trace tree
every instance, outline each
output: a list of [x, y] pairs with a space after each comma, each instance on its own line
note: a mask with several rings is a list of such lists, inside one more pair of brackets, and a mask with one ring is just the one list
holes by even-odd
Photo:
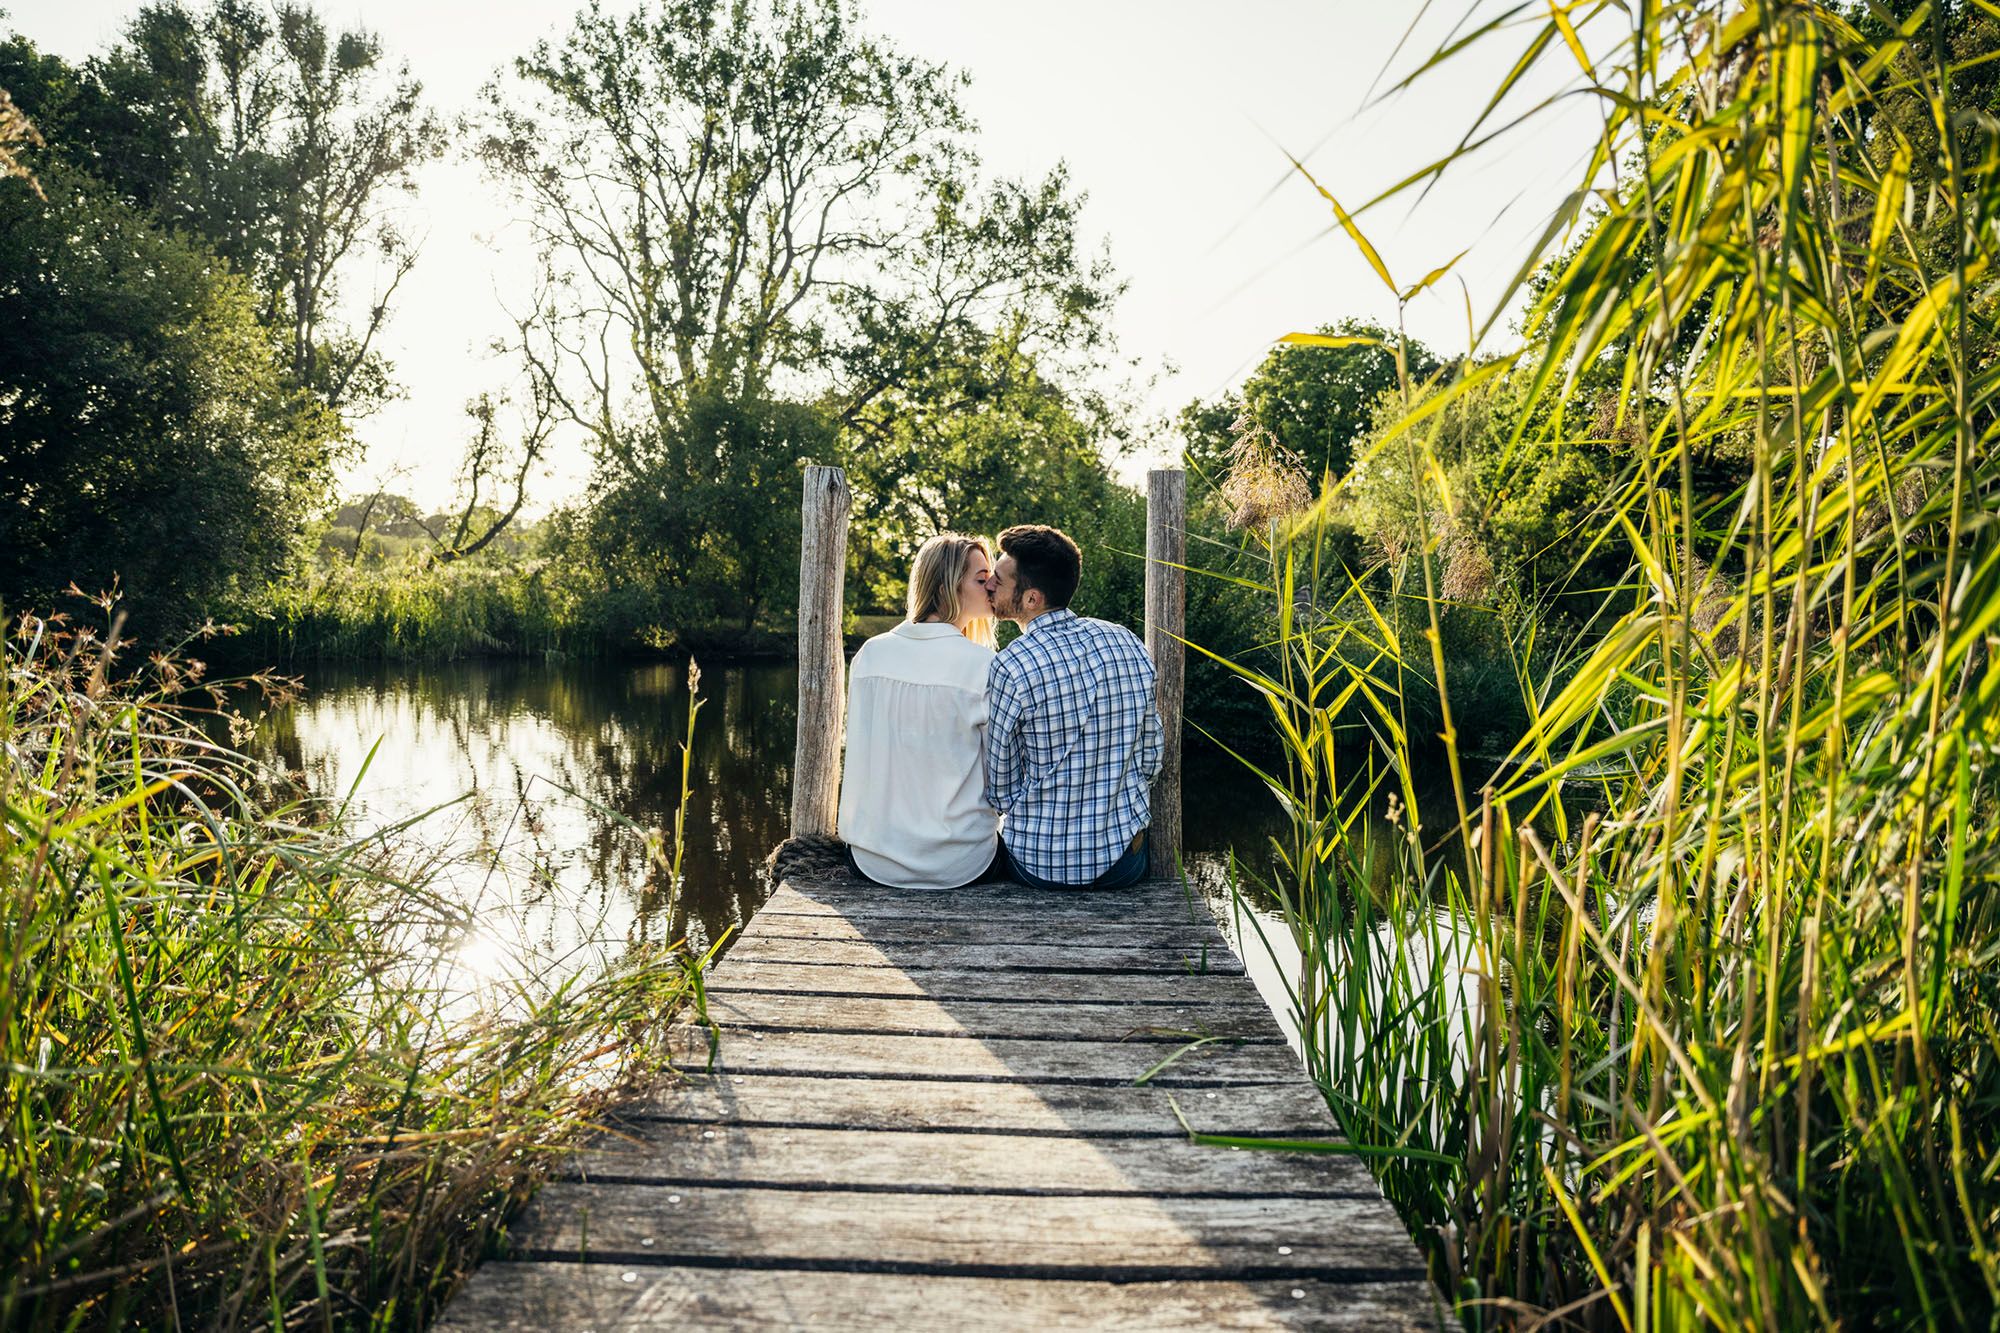
[[[1343, 475], [1354, 462], [1354, 442], [1367, 431], [1378, 399], [1399, 387], [1395, 350], [1398, 334], [1366, 320], [1344, 319], [1318, 330], [1324, 336], [1373, 340], [1334, 348], [1287, 344], [1274, 347], [1245, 382], [1241, 391], [1212, 403], [1193, 402], [1180, 414], [1179, 423], [1188, 442], [1189, 466], [1219, 480], [1226, 466], [1232, 424], [1245, 414], [1299, 460], [1315, 483], [1326, 474]], [[1413, 339], [1405, 345], [1407, 371], [1414, 382], [1434, 375], [1442, 363], [1424, 344]]]
[[[392, 393], [391, 368], [373, 346], [415, 251], [394, 225], [387, 198], [414, 189], [414, 171], [443, 151], [443, 129], [422, 104], [422, 89], [404, 67], [389, 71], [379, 39], [360, 30], [331, 31], [308, 4], [281, 3], [268, 11], [245, 0], [218, 0], [199, 11], [168, 2], [141, 8], [118, 46], [75, 70], [17, 37], [0, 46], [0, 84], [13, 85], [62, 160], [97, 177], [168, 226], [197, 238], [252, 283], [261, 320], [285, 339], [289, 377], [349, 416], [369, 410]], [[343, 276], [365, 255], [382, 260], [389, 274], [352, 327], [337, 319]]]
[[[521, 320], [518, 352], [565, 419], [586, 431], [597, 455], [597, 488], [626, 568], [651, 570], [674, 590], [734, 583], [763, 604], [770, 593], [742, 582], [762, 551], [711, 549], [739, 517], [755, 528], [754, 509], [713, 511], [708, 489], [727, 476], [764, 477], [792, 502], [802, 448], [832, 451], [828, 425], [846, 430], [849, 449], [873, 447], [893, 404], [907, 408], [927, 386], [952, 391], [935, 367], [960, 355], [978, 356], [999, 327], [1031, 355], [1093, 357], [1104, 344], [1102, 314], [1115, 292], [1106, 261], [1083, 254], [1075, 230], [1080, 201], [1060, 169], [1039, 182], [980, 185], [957, 74], [902, 54], [857, 30], [854, 8], [841, 0], [695, 0], [614, 17], [593, 3], [560, 45], [543, 44], [515, 65], [513, 81], [489, 87], [482, 159], [526, 204], [546, 263], [547, 282]], [[713, 512], [723, 527], [689, 531], [695, 515]], [[645, 560], [630, 548], [635, 534], [654, 534]], [[717, 560], [736, 573], [717, 583]]]
[[1036, 362], [1009, 337], [981, 335], [974, 346], [955, 347], [909, 383], [873, 400], [850, 424], [844, 456], [857, 497], [854, 573], [861, 597], [874, 606], [897, 605], [915, 551], [929, 535], [945, 529], [989, 534], [1017, 522], [1036, 521], [1072, 528], [1087, 539], [1105, 525], [1116, 488], [1097, 442], [1111, 432], [1109, 405], [1044, 378]]
[[17, 185], [0, 190], [0, 344], [9, 350], [0, 368], [0, 595], [12, 606], [47, 607], [71, 581], [92, 593], [122, 582], [139, 626], [166, 634], [255, 590], [289, 563], [308, 517], [324, 502], [342, 435], [331, 411], [288, 384], [249, 287], [197, 244], [158, 227], [147, 215], [86, 178], [59, 167], [42, 170], [46, 204]]
[[[550, 403], [542, 385], [531, 383], [529, 402], [521, 416], [518, 451], [504, 440], [502, 416], [511, 401], [507, 395], [481, 394], [465, 407], [476, 428], [461, 467], [460, 486], [463, 499], [449, 536], [438, 541], [431, 559], [446, 564], [473, 555], [488, 546], [517, 518], [526, 502], [529, 478], [548, 447], [553, 423]], [[497, 497], [512, 489], [510, 506], [502, 512], [486, 502], [489, 486]]]

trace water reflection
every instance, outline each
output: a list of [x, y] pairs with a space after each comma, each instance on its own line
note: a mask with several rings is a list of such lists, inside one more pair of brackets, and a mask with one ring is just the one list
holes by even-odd
[[[675, 665], [500, 662], [407, 667], [310, 667], [305, 698], [260, 720], [255, 746], [304, 776], [317, 795], [341, 803], [360, 831], [392, 829], [409, 822], [405, 843], [435, 868], [434, 888], [462, 909], [466, 924], [455, 951], [463, 982], [511, 983], [590, 970], [634, 942], [685, 939], [702, 950], [748, 921], [772, 890], [760, 862], [786, 833], [796, 717], [797, 667], [769, 663], [704, 668], [686, 821], [682, 892], [670, 895], [664, 861], [653, 849], [672, 836], [688, 707], [685, 669]], [[1279, 825], [1270, 794], [1228, 764], [1197, 765], [1188, 774], [1187, 840], [1193, 881], [1211, 898], [1224, 898], [1226, 848], [1258, 848]]]

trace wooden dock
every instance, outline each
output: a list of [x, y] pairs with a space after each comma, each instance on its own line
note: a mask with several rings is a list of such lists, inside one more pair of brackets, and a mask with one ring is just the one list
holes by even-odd
[[826, 880], [781, 886], [710, 980], [711, 1012], [723, 1030], [717, 1069], [657, 1094], [549, 1183], [513, 1232], [510, 1257], [481, 1267], [435, 1325], [441, 1329], [610, 1330], [811, 1326], [932, 1329], [978, 1327], [1438, 1329], [1439, 1309], [1414, 1244], [1358, 1159], [1344, 1154], [1247, 1150], [1196, 1144], [1188, 1132], [1334, 1141], [1337, 1130], [1270, 1013], [1200, 903], [1166, 882], [1110, 893], [1047, 893], [997, 884], [940, 895]]

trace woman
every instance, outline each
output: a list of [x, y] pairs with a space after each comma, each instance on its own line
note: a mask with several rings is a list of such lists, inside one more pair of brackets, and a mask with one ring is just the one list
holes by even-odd
[[956, 888], [984, 878], [998, 851], [997, 816], [984, 802], [983, 779], [987, 673], [994, 655], [994, 622], [989, 594], [993, 556], [984, 540], [944, 532], [928, 540], [917, 554], [909, 584], [907, 621], [865, 643], [851, 665], [839, 827], [855, 869], [871, 881], [902, 888]]

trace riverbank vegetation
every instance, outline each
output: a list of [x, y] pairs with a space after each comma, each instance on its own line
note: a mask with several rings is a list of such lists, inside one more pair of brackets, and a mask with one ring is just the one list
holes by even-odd
[[0, 704], [0, 1119], [0, 1323], [11, 1329], [238, 1327], [419, 1328], [551, 1160], [628, 1086], [665, 1065], [665, 1025], [698, 1013], [698, 964], [676, 948], [629, 946], [603, 971], [544, 987], [533, 978], [467, 978], [458, 953], [476, 931], [465, 902], [428, 888], [422, 859], [387, 835], [351, 835], [338, 807], [319, 804], [219, 740], [234, 694], [209, 685], [197, 660], [160, 656], [135, 669], [103, 638], [28, 619], [6, 638]]
[[[1558, 61], [1603, 114], [1602, 138], [1527, 284], [1524, 350], [1400, 380], [1347, 470], [1278, 523], [1263, 582], [1283, 644], [1278, 667], [1241, 673], [1266, 699], [1287, 746], [1268, 778], [1293, 815], [1289, 836], [1242, 868], [1280, 912], [1302, 960], [1293, 994], [1315, 1076], [1416, 1234], [1467, 1327], [1991, 1327], [2000, 1300], [2000, 1050], [1992, 1021], [2000, 955], [2000, 658], [1993, 288], [2000, 165], [1991, 72], [2000, 28], [1980, 7], [1755, 4], [1558, 8], [1481, 31], [1473, 47], [1518, 37], [1516, 78]], [[1450, 644], [1470, 632], [1493, 644], [1516, 698], [1505, 767], [1488, 781], [1466, 752], [1493, 722], [1472, 712]], [[1456, 810], [1443, 828], [1418, 822], [1418, 774], [1440, 762], [1452, 772]], [[1355, 810], [1387, 800], [1398, 836], [1385, 848], [1359, 835]], [[1333, 213], [1391, 289], [1403, 292], [1366, 242], [1367, 210]], [[1442, 52], [1422, 77], [1451, 77], [1460, 57]]]

